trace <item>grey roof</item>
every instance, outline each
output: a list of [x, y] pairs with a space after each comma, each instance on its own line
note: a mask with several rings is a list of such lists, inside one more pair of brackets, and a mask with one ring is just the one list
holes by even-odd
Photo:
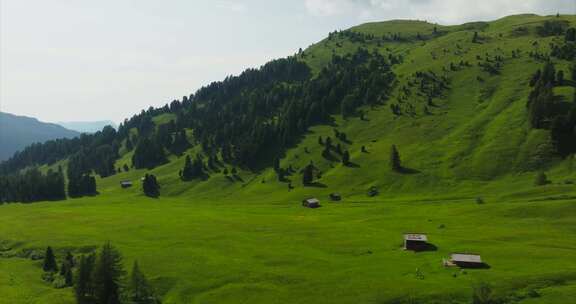
[[311, 198], [304, 200], [308, 203], [319, 203], [320, 201], [318, 199], [314, 198]]
[[452, 255], [451, 253], [451, 259], [453, 262], [457, 262], [476, 263], [482, 263], [482, 261], [481, 256], [477, 254], [457, 253], [453, 253]]
[[132, 184], [132, 181], [121, 181], [121, 184]]
[[428, 240], [426, 235], [425, 234], [415, 233], [405, 233], [404, 236], [404, 240], [414, 241], [418, 241], [427, 242]]

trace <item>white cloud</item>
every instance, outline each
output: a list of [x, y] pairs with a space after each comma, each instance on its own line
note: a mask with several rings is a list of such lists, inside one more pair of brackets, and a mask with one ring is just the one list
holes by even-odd
[[331, 16], [343, 14], [357, 8], [354, 1], [348, 0], [305, 0], [305, 4], [306, 8], [312, 15], [319, 16]]
[[247, 9], [246, 5], [242, 3], [231, 1], [218, 1], [215, 3], [217, 8], [218, 8], [235, 12], [245, 12]]
[[559, 12], [574, 14], [576, 10], [576, 0], [483, 0], [479, 1], [459, 0], [305, 0], [304, 3], [307, 10], [312, 16], [331, 17], [337, 16], [357, 18], [363, 20], [375, 20], [409, 18], [414, 19], [421, 19], [448, 24], [479, 20], [490, 20], [512, 14], [527, 13], [552, 14]]

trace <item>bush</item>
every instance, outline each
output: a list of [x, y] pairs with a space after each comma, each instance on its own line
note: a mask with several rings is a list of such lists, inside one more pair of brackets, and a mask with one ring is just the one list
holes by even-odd
[[53, 278], [52, 285], [54, 288], [59, 289], [67, 287], [66, 281], [64, 277], [60, 275], [58, 275]]
[[485, 203], [482, 197], [477, 197], [476, 199], [476, 203], [479, 204], [483, 204]]
[[48, 282], [53, 282], [55, 278], [55, 273], [51, 272], [44, 272], [41, 277], [43, 281]]
[[545, 173], [541, 172], [539, 173], [538, 173], [535, 179], [535, 185], [538, 186], [542, 186], [550, 183], [550, 182], [547, 177]]
[[494, 304], [498, 303], [493, 294], [491, 286], [489, 284], [482, 282], [475, 286], [474, 286], [473, 290], [472, 301], [473, 304]]

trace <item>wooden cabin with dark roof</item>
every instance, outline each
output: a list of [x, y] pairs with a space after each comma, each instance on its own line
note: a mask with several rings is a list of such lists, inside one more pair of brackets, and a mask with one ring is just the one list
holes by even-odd
[[427, 235], [422, 233], [405, 233], [404, 236], [404, 249], [407, 250], [418, 251], [422, 251], [427, 250], [429, 246], [428, 241]]

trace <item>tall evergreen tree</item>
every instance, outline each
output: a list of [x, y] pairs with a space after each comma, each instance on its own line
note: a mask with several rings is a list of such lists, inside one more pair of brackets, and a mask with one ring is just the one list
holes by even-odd
[[96, 259], [94, 254], [89, 255], [82, 255], [78, 264], [78, 268], [75, 277], [74, 288], [76, 299], [78, 304], [94, 304], [94, 290], [93, 277], [95, 262]]
[[43, 264], [43, 270], [47, 272], [56, 272], [58, 271], [58, 267], [56, 261], [55, 256], [51, 247], [49, 246], [48, 246], [45, 253]]
[[145, 195], [149, 197], [158, 197], [160, 194], [160, 185], [159, 185], [155, 176], [151, 174], [145, 174], [144, 178], [142, 182], [142, 188]]
[[304, 169], [302, 173], [302, 182], [304, 186], [309, 185], [313, 183], [314, 177], [314, 165], [311, 163], [304, 168]]
[[174, 135], [174, 140], [171, 146], [171, 151], [176, 154], [179, 155], [183, 153], [185, 151], [190, 147], [190, 144], [187, 138], [186, 131], [182, 129]]
[[195, 174], [193, 166], [189, 155], [187, 155], [185, 159], [185, 161], [184, 166], [182, 170], [181, 179], [186, 181], [189, 180], [193, 179]]
[[128, 288], [128, 298], [130, 303], [137, 304], [159, 304], [159, 302], [147, 280], [145, 276], [141, 271], [137, 262], [135, 260], [131, 273]]
[[101, 247], [95, 264], [93, 274], [94, 294], [96, 303], [117, 304], [121, 303], [122, 284], [121, 283], [125, 273], [124, 272], [122, 264], [122, 258], [118, 250], [112, 246], [108, 241]]
[[402, 169], [400, 155], [395, 145], [392, 145], [391, 147], [390, 160], [390, 168], [394, 171], [396, 172], [400, 172]]
[[342, 163], [347, 166], [348, 165], [350, 164], [350, 155], [348, 151], [347, 150], [343, 152], [342, 157]]

